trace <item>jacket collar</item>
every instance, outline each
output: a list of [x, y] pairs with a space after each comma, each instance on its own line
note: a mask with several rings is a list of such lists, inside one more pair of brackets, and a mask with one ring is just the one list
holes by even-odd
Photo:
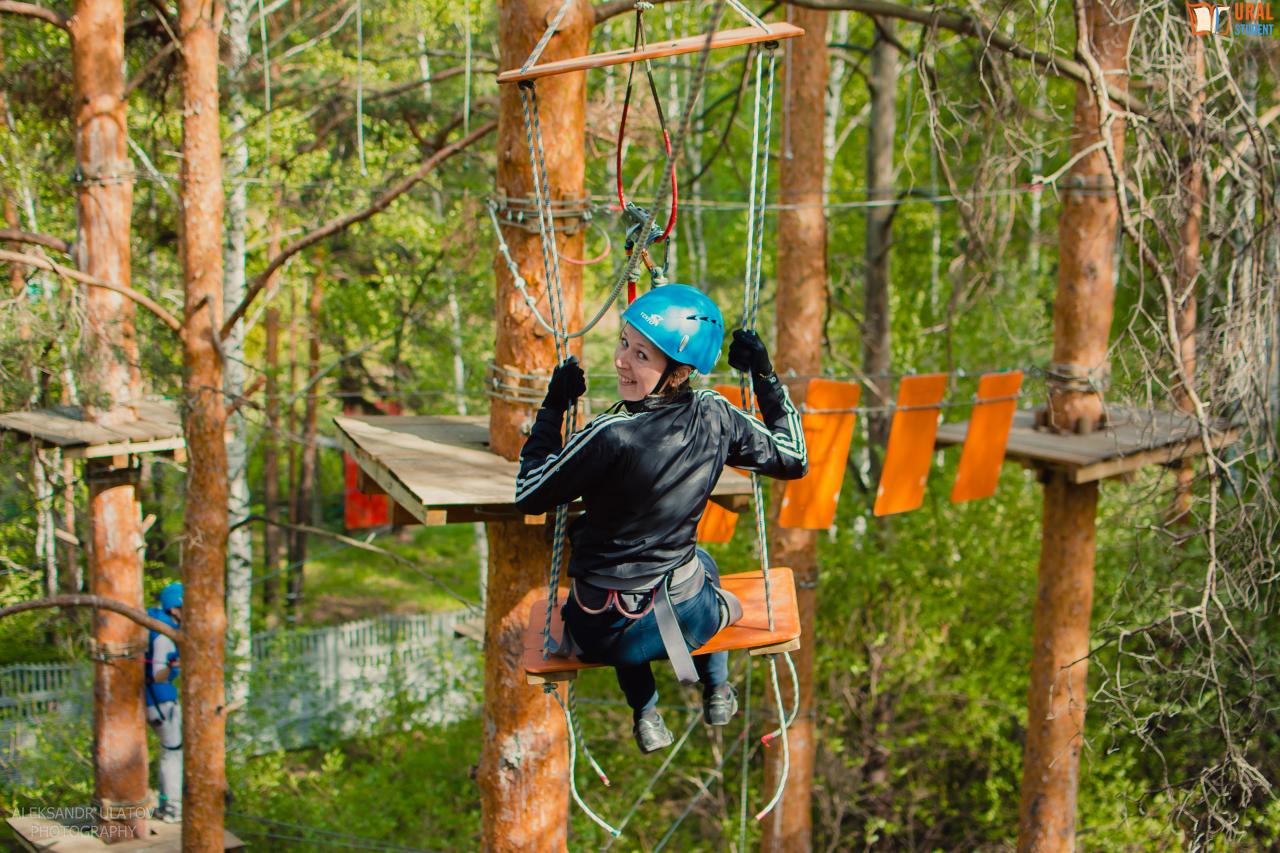
[[675, 395], [649, 395], [638, 401], [621, 401], [622, 406], [630, 413], [634, 414], [687, 404], [693, 397], [692, 389], [686, 389]]

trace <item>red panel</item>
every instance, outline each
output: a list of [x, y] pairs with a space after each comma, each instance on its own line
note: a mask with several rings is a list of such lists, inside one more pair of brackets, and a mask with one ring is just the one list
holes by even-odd
[[[391, 523], [391, 505], [388, 497], [384, 495], [368, 495], [357, 490], [359, 469], [355, 459], [344, 452], [344, 525], [347, 530], [354, 530], [384, 526]], [[394, 403], [377, 403], [377, 407], [383, 415], [401, 415], [401, 405]], [[348, 404], [343, 409], [344, 415], [358, 415], [363, 413], [359, 406]]]

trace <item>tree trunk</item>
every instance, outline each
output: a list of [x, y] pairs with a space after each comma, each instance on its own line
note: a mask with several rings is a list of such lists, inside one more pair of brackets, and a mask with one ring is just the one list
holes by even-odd
[[[308, 306], [309, 328], [309, 352], [300, 467], [292, 499], [291, 522], [300, 527], [311, 526], [317, 461], [318, 383], [320, 348], [320, 318], [323, 290], [323, 274], [317, 270], [312, 279]], [[289, 620], [294, 623], [299, 619], [303, 593], [304, 574], [307, 551], [307, 534], [299, 528], [291, 532], [288, 558], [289, 566], [286, 602]]]
[[[246, 288], [246, 251], [247, 195], [245, 181], [249, 160], [244, 71], [250, 57], [249, 24], [250, 0], [229, 0], [225, 8], [228, 21], [229, 59], [227, 66], [227, 120], [231, 142], [225, 167], [232, 184], [226, 200], [226, 243], [224, 249], [223, 306], [228, 315], [243, 300]], [[229, 473], [229, 521], [233, 528], [227, 541], [227, 585], [228, 637], [231, 674], [228, 680], [228, 703], [247, 701], [251, 666], [252, 554], [252, 528], [248, 525], [234, 526], [251, 513], [248, 477], [248, 423], [242, 408], [231, 416], [226, 450]], [[244, 391], [245, 380], [244, 320], [235, 323], [224, 343], [224, 388], [227, 400], [237, 400]]]
[[[78, 0], [69, 23], [72, 44], [77, 162], [77, 266], [88, 275], [124, 286], [130, 285], [130, 243], [133, 169], [127, 155], [127, 130], [124, 91], [124, 12], [122, 4], [108, 0]], [[101, 806], [100, 822], [107, 839], [122, 840], [146, 833], [140, 806], [147, 794], [147, 751], [142, 662], [147, 632], [123, 616], [99, 611], [94, 620], [94, 642], [102, 657], [95, 665], [94, 761], [96, 798]], [[140, 513], [136, 495], [136, 468], [110, 471], [95, 465], [90, 469], [91, 591], [136, 607], [143, 606]], [[100, 288], [89, 288], [85, 295], [86, 325], [86, 413], [91, 420], [109, 424], [131, 419], [122, 407], [135, 396], [138, 386], [134, 304], [120, 294]]]
[[[785, 42], [788, 53], [784, 100], [790, 107], [780, 166], [781, 202], [778, 224], [777, 342], [774, 363], [780, 375], [814, 376], [821, 370], [823, 318], [827, 287], [827, 225], [823, 202], [825, 175], [825, 97], [828, 75], [827, 12], [788, 7], [788, 20], [806, 30], [806, 36]], [[800, 620], [805, 632], [800, 651], [794, 653], [800, 703], [794, 725], [788, 729], [790, 764], [783, 800], [763, 821], [760, 849], [773, 853], [806, 853], [812, 849], [811, 801], [815, 739], [813, 713], [814, 620], [816, 611], [817, 559], [817, 531], [782, 528], [774, 524], [771, 531], [771, 562], [794, 569]], [[776, 746], [766, 752], [764, 792], [774, 792], [782, 766], [782, 750]], [[789, 680], [782, 676], [785, 708], [793, 702]], [[784, 484], [776, 485], [773, 505], [778, 508]], [[791, 386], [797, 390], [805, 388], [804, 380]]]
[[225, 438], [226, 420], [222, 368], [216, 337], [221, 324], [223, 191], [218, 88], [218, 38], [221, 22], [221, 6], [204, 0], [179, 0], [179, 20], [184, 61], [183, 90], [182, 204], [185, 244], [183, 256], [186, 312], [184, 429], [188, 454], [188, 473], [184, 519], [183, 575], [185, 590], [182, 694], [184, 759], [184, 815], [182, 848], [189, 853], [210, 853], [223, 850], [225, 794], [224, 638], [227, 626], [225, 599], [226, 542], [228, 534], [228, 473]]
[[[866, 216], [864, 297], [862, 331], [863, 365], [873, 406], [886, 406], [892, 401], [891, 357], [890, 266], [894, 205], [868, 207]], [[894, 146], [896, 126], [896, 90], [898, 79], [897, 48], [878, 31], [872, 49], [869, 81], [871, 103], [866, 169], [868, 200], [887, 202], [894, 200]], [[878, 482], [880, 474], [880, 451], [887, 443], [891, 418], [886, 414], [873, 413], [867, 416], [867, 422], [872, 485]], [[894, 20], [884, 17], [878, 23], [889, 36], [894, 32]]]
[[[532, 601], [544, 588], [550, 559], [545, 527], [510, 522], [488, 524], [490, 562], [486, 601], [484, 739], [478, 776], [482, 805], [482, 847], [489, 851], [553, 851], [566, 849], [568, 795], [566, 733], [557, 703], [526, 684], [520, 665], [522, 638]], [[584, 196], [585, 75], [574, 73], [537, 82], [550, 197], [556, 200], [577, 200]], [[494, 362], [526, 373], [550, 368], [556, 359], [554, 341], [537, 327], [501, 258], [495, 257], [497, 327]], [[514, 85], [500, 88], [497, 164], [497, 193], [520, 199], [533, 199], [533, 184], [519, 91]], [[522, 64], [561, 4], [559, 0], [498, 0], [500, 67], [513, 68]], [[533, 415], [530, 407], [495, 398], [490, 415], [491, 449], [509, 459], [516, 459], [523, 442], [522, 425]], [[585, 54], [595, 16], [588, 0], [576, 0], [543, 55], [543, 61]], [[538, 235], [506, 226], [503, 231], [514, 260], [535, 294], [547, 293]], [[563, 265], [562, 274], [567, 323], [576, 329], [581, 322], [581, 267]], [[583, 238], [557, 234], [556, 245], [565, 256], [582, 257]]]
[[[1075, 815], [1080, 747], [1083, 742], [1089, 627], [1093, 591], [1097, 483], [1074, 485], [1058, 472], [1046, 478], [1038, 593], [1036, 598], [1027, 733], [1021, 791], [1018, 849], [1023, 853], [1060, 853], [1075, 849]], [[1054, 373], [1081, 376], [1081, 380], [1051, 382], [1049, 402], [1052, 423], [1060, 430], [1088, 429], [1099, 424], [1102, 402], [1099, 394], [1083, 383], [1083, 377], [1104, 374], [1114, 299], [1113, 263], [1119, 209], [1106, 153], [1098, 150], [1077, 161], [1063, 185], [1063, 207], [1059, 222], [1059, 275], [1054, 311]], [[1122, 5], [1093, 1], [1084, 5], [1090, 48], [1111, 85], [1127, 92], [1126, 54], [1133, 19]], [[1100, 116], [1093, 93], [1085, 85], [1077, 85], [1071, 148], [1073, 155], [1101, 139]], [[1118, 166], [1123, 164], [1124, 122], [1117, 117], [1110, 130]]]
[[279, 310], [271, 306], [265, 312], [265, 360], [266, 364], [265, 405], [265, 428], [261, 444], [263, 457], [263, 508], [267, 523], [264, 530], [264, 565], [262, 597], [264, 614], [272, 618], [280, 583], [276, 573], [279, 567], [282, 545], [281, 529], [274, 523], [279, 520], [279, 455], [277, 443], [277, 434], [279, 430], [279, 389], [278, 384]]

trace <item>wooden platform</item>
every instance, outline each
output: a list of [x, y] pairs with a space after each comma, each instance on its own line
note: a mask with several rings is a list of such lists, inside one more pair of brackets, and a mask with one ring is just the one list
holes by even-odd
[[[498, 83], [512, 83], [615, 65], [625, 64], [702, 51], [707, 41], [706, 33], [683, 38], [650, 42], [639, 50], [628, 48], [537, 64], [522, 73], [518, 68], [502, 72], [497, 76]], [[804, 29], [788, 23], [769, 23], [767, 32], [756, 25], [717, 32], [711, 38], [711, 49], [716, 49], [770, 41], [777, 41], [804, 35]]]
[[147, 401], [132, 404], [129, 408], [138, 414], [134, 420], [109, 426], [86, 422], [80, 408], [68, 406], [30, 411], [0, 414], [0, 431], [11, 431], [37, 440], [48, 446], [61, 448], [65, 458], [98, 458], [181, 450], [186, 446], [177, 404], [171, 401]]
[[[1065, 470], [1071, 482], [1079, 484], [1123, 475], [1149, 465], [1166, 465], [1203, 453], [1198, 428], [1195, 419], [1181, 412], [1140, 410], [1108, 405], [1109, 423], [1102, 429], [1086, 435], [1056, 433], [1036, 426], [1036, 410], [1019, 410], [1015, 415], [1006, 450], [1006, 458], [1016, 460], [1030, 467]], [[936, 445], [942, 447], [964, 443], [969, 422], [942, 424], [937, 430]], [[1219, 448], [1239, 440], [1239, 429], [1220, 422], [1213, 435], [1212, 447]]]
[[[339, 445], [355, 459], [362, 473], [361, 491], [386, 493], [415, 520], [428, 525], [481, 521], [520, 520], [541, 523], [544, 516], [526, 517], [513, 506], [518, 464], [489, 451], [487, 416], [352, 416], [335, 418]], [[739, 512], [750, 505], [751, 483], [746, 477], [722, 477], [711, 495], [713, 501]]]
[[[131, 851], [149, 851], [153, 853], [180, 853], [182, 823], [170, 824], [155, 820], [148, 821], [149, 837], [107, 844], [105, 840], [94, 835], [92, 823], [85, 824], [69, 821], [64, 822], [42, 817], [11, 817], [7, 822], [22, 849], [32, 851], [55, 851], [59, 853], [91, 853], [95, 851], [110, 851], [124, 853]], [[224, 829], [224, 851], [245, 850], [245, 844], [232, 833]]]
[[[721, 579], [723, 588], [735, 594], [742, 602], [744, 614], [742, 620], [718, 633], [705, 645], [691, 654], [700, 655], [727, 650], [748, 649], [752, 655], [774, 654], [799, 649], [801, 630], [792, 569], [774, 566], [770, 571], [771, 592], [775, 629], [769, 631], [764, 592], [763, 575], [760, 571], [725, 575]], [[573, 657], [542, 657], [546, 596], [542, 596], [532, 604], [531, 617], [524, 636], [522, 661], [529, 684], [573, 680], [579, 671], [603, 665], [581, 661]], [[562, 588], [558, 596], [559, 602], [553, 613], [552, 636], [558, 640], [564, 630], [559, 608], [567, 598], [567, 589]]]

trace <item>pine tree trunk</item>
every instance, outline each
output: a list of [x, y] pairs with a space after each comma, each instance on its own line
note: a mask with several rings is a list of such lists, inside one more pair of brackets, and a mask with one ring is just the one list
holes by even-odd
[[[249, 162], [244, 71], [250, 57], [249, 18], [252, 6], [249, 0], [230, 0], [226, 5], [229, 47], [227, 70], [227, 120], [231, 141], [226, 160], [226, 173], [231, 185], [226, 201], [226, 241], [224, 252], [223, 310], [229, 315], [242, 300], [246, 290], [246, 251], [247, 195], [245, 180]], [[246, 524], [232, 529], [227, 542], [227, 587], [228, 643], [231, 671], [228, 681], [228, 703], [244, 702], [248, 697], [251, 657], [252, 564], [252, 528]], [[248, 423], [242, 408], [230, 417], [227, 451], [229, 474], [229, 521], [233, 526], [251, 514], [248, 474]], [[244, 320], [239, 321], [222, 345], [227, 357], [224, 363], [224, 387], [227, 400], [238, 400], [245, 387]]]
[[[1071, 484], [1062, 473], [1046, 474], [1038, 592], [1035, 605], [1027, 735], [1025, 743], [1018, 844], [1019, 853], [1066, 853], [1075, 849], [1075, 818], [1080, 751], [1083, 740], [1089, 631], [1095, 563], [1097, 483]], [[1063, 204], [1059, 222], [1058, 289], [1054, 307], [1054, 372], [1098, 376], [1106, 371], [1107, 348], [1114, 304], [1114, 253], [1119, 212], [1106, 154], [1098, 150], [1077, 161], [1063, 185]], [[1124, 91], [1128, 84], [1126, 54], [1133, 20], [1122, 4], [1092, 0], [1083, 5], [1091, 48], [1110, 85]], [[1050, 422], [1060, 431], [1088, 430], [1099, 425], [1103, 402], [1098, 393], [1077, 382], [1050, 384]], [[1091, 88], [1077, 83], [1071, 148], [1073, 155], [1101, 139], [1100, 116]], [[1117, 117], [1110, 130], [1118, 166], [1123, 165], [1124, 121]]]
[[[563, 718], [555, 702], [527, 684], [520, 663], [522, 637], [533, 599], [544, 589], [550, 559], [545, 527], [517, 522], [488, 524], [490, 559], [486, 608], [485, 651], [484, 741], [478, 775], [482, 806], [482, 848], [488, 851], [564, 851], [568, 818], [567, 747]], [[573, 74], [537, 81], [550, 196], [555, 200], [580, 199], [584, 194], [585, 74]], [[539, 332], [500, 257], [495, 257], [497, 321], [494, 362], [526, 373], [550, 368], [556, 359], [553, 339]], [[513, 85], [500, 89], [497, 159], [497, 192], [518, 199], [533, 199], [534, 192], [519, 91]], [[522, 64], [561, 4], [560, 0], [498, 0], [500, 67], [513, 68]], [[576, 0], [541, 58], [545, 61], [586, 53], [594, 15], [588, 0]], [[509, 459], [516, 459], [523, 443], [521, 426], [532, 414], [530, 407], [495, 398], [490, 415], [491, 449]], [[546, 292], [538, 235], [506, 226], [503, 233], [522, 275], [536, 294]], [[564, 265], [562, 271], [568, 325], [576, 329], [581, 322], [581, 267]], [[581, 258], [583, 239], [580, 233], [555, 239], [562, 254]]]
[[[890, 304], [889, 300], [893, 205], [886, 204], [866, 209], [864, 316], [862, 326], [863, 370], [868, 378], [869, 405], [884, 406], [892, 401], [892, 378], [888, 375], [892, 365]], [[867, 149], [867, 191], [869, 200], [887, 202], [894, 200], [894, 147], [896, 127], [896, 91], [898, 80], [897, 48], [878, 31], [873, 45], [868, 85], [872, 96]], [[891, 418], [886, 414], [872, 413], [867, 420], [872, 485], [878, 482], [880, 474], [880, 454], [887, 441]], [[893, 19], [881, 18], [879, 24], [889, 35], [894, 32]]]
[[[311, 282], [308, 310], [309, 329], [307, 385], [304, 396], [305, 400], [301, 457], [295, 491], [292, 497], [291, 522], [296, 525], [305, 526], [311, 525], [317, 461], [318, 401], [318, 382], [320, 350], [320, 319], [323, 290], [323, 274], [317, 271]], [[289, 620], [294, 623], [300, 618], [307, 551], [307, 533], [297, 529], [290, 535], [289, 566], [286, 602]]]
[[[128, 286], [131, 282], [130, 232], [132, 199], [132, 165], [128, 159], [124, 91], [124, 6], [111, 0], [78, 0], [69, 23], [72, 39], [77, 165], [77, 266], [94, 277]], [[94, 643], [103, 658], [95, 664], [94, 752], [95, 792], [105, 837], [121, 840], [146, 833], [140, 805], [147, 794], [147, 752], [142, 663], [147, 631], [122, 616], [99, 611], [94, 619]], [[141, 520], [136, 491], [136, 468], [110, 469], [99, 463], [89, 467], [92, 592], [138, 607], [142, 606]], [[129, 420], [133, 416], [123, 407], [138, 392], [138, 350], [133, 320], [134, 304], [119, 294], [99, 288], [89, 288], [84, 297], [87, 325], [84, 387], [90, 392], [86, 413], [91, 420], [110, 424]]]
[[185, 242], [183, 257], [187, 324], [184, 345], [184, 429], [189, 458], [184, 520], [183, 577], [185, 587], [182, 695], [184, 760], [184, 818], [181, 848], [189, 853], [222, 851], [226, 792], [225, 753], [224, 641], [227, 625], [225, 602], [226, 541], [228, 534], [228, 468], [225, 439], [226, 418], [222, 369], [216, 342], [222, 319], [222, 266], [223, 196], [218, 84], [220, 5], [200, 0], [179, 0], [179, 20], [184, 60], [183, 91], [182, 212]]
[[[789, 7], [789, 20], [807, 31], [804, 37], [784, 43], [788, 52], [785, 101], [790, 108], [779, 166], [782, 208], [778, 221], [777, 341], [774, 362], [780, 376], [810, 377], [820, 372], [822, 359], [822, 331], [827, 292], [827, 225], [823, 202], [825, 175], [824, 136], [825, 96], [828, 75], [827, 12]], [[800, 621], [805, 633], [800, 651], [794, 653], [800, 704], [795, 721], [788, 731], [790, 762], [783, 799], [762, 825], [761, 850], [771, 853], [806, 853], [812, 849], [811, 805], [815, 740], [813, 713], [813, 676], [817, 577], [817, 531], [782, 528], [774, 524], [771, 531], [771, 563], [791, 567], [795, 574]], [[765, 792], [774, 792], [782, 767], [782, 750], [776, 747], [765, 751]], [[784, 687], [784, 708], [792, 707], [792, 687], [785, 675], [779, 678]], [[774, 507], [778, 507], [785, 484], [776, 485]], [[801, 393], [806, 383], [802, 379], [790, 386]]]
[[267, 309], [265, 315], [265, 359], [266, 363], [265, 406], [265, 428], [261, 444], [263, 457], [263, 508], [267, 523], [264, 530], [264, 560], [262, 588], [263, 609], [268, 618], [272, 618], [280, 582], [276, 574], [279, 568], [282, 546], [281, 530], [274, 522], [279, 521], [279, 454], [277, 436], [280, 427], [279, 410], [278, 356], [279, 340], [279, 310], [273, 307]]

